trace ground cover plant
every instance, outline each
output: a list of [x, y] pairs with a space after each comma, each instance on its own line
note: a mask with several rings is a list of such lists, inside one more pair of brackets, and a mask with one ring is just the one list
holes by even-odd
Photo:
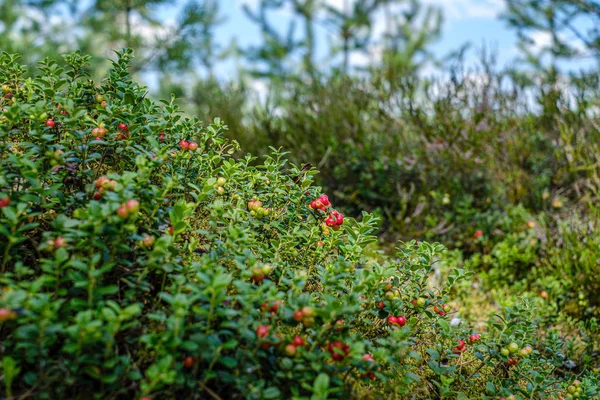
[[[197, 119], [183, 117], [174, 99], [155, 104], [129, 74], [130, 50], [118, 53], [105, 79], [98, 87], [86, 75], [87, 56], [76, 53], [64, 56], [65, 68], [50, 59], [41, 62], [37, 71], [26, 71], [16, 55], [3, 54], [0, 60], [0, 79], [3, 94], [0, 104], [0, 335], [1, 387], [4, 398], [145, 399], [205, 398], [376, 398], [513, 399], [598, 398], [598, 322], [593, 316], [578, 322], [539, 297], [524, 300], [509, 296], [486, 315], [469, 315], [475, 297], [486, 292], [468, 293], [476, 278], [458, 254], [446, 251], [441, 244], [418, 241], [399, 242], [394, 255], [385, 255], [376, 248], [378, 218], [368, 213], [345, 215], [314, 181], [315, 168], [290, 164], [285, 154], [275, 149], [262, 161], [249, 156], [234, 158], [238, 145], [224, 138], [226, 124], [217, 118], [207, 125]], [[510, 250], [499, 250], [491, 256], [510, 260]]]

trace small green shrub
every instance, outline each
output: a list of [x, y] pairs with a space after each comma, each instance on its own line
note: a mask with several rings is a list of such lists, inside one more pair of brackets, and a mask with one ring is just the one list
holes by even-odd
[[[316, 170], [288, 164], [284, 154], [275, 151], [260, 164], [252, 157], [231, 158], [237, 147], [222, 137], [226, 127], [218, 118], [205, 127], [197, 119], [183, 118], [173, 99], [158, 105], [148, 99], [146, 90], [132, 81], [127, 70], [131, 52], [123, 51], [100, 86], [86, 80], [86, 57], [76, 53], [65, 57], [66, 69], [46, 59], [35, 76], [26, 80], [17, 56], [3, 54], [0, 60], [0, 80], [4, 94], [0, 104], [0, 248], [1, 260], [0, 331], [1, 386], [5, 398], [252, 398], [498, 398], [557, 398], [574, 386], [581, 387], [580, 399], [598, 398], [598, 381], [594, 374], [593, 344], [567, 352], [570, 342], [558, 335], [539, 335], [536, 309], [531, 302], [519, 302], [491, 317], [479, 336], [465, 323], [457, 326], [449, 322], [456, 309], [449, 306], [452, 287], [472, 275], [463, 269], [451, 268], [441, 280], [430, 280], [444, 251], [441, 245], [415, 241], [400, 245], [395, 258], [372, 252], [377, 219], [365, 212], [359, 221], [336, 213], [313, 182]], [[565, 353], [582, 359], [575, 370], [564, 370]]]

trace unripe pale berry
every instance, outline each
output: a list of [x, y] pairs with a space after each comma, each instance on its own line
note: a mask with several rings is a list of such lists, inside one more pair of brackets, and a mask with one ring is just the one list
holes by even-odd
[[152, 246], [154, 242], [154, 238], [152, 236], [146, 235], [148, 236], [144, 236], [142, 240], [142, 245], [146, 247], [148, 247]]

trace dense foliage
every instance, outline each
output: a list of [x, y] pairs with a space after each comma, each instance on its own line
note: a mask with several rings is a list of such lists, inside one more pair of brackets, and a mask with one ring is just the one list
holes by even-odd
[[[459, 266], [461, 255], [425, 242], [400, 243], [393, 257], [375, 250], [377, 218], [365, 212], [358, 221], [335, 210], [336, 203], [313, 184], [315, 168], [291, 165], [278, 150], [259, 163], [251, 156], [232, 158], [238, 146], [222, 137], [226, 127], [218, 118], [205, 127], [198, 119], [183, 118], [174, 100], [154, 104], [128, 74], [129, 50], [119, 55], [100, 87], [87, 79], [85, 65], [89, 58], [76, 53], [65, 57], [65, 69], [48, 59], [27, 79], [16, 55], [1, 55], [0, 73], [3, 95], [0, 105], [0, 234], [1, 274], [0, 321], [2, 389], [6, 398], [217, 398], [483, 398], [598, 398], [597, 319], [576, 322], [554, 308], [552, 296], [518, 300], [510, 296], [486, 315], [468, 316], [477, 295], [473, 274]], [[527, 255], [521, 250], [490, 253], [508, 265]], [[518, 245], [529, 233], [516, 229], [510, 237]], [[586, 255], [590, 267], [595, 257]], [[557, 260], [566, 255], [555, 251]]]

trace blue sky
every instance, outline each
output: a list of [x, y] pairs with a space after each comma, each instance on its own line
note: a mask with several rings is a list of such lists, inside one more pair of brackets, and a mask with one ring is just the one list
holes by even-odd
[[[441, 56], [459, 48], [462, 44], [469, 42], [478, 48], [484, 43], [498, 50], [498, 59], [503, 64], [510, 62], [518, 54], [515, 47], [516, 35], [514, 31], [508, 28], [504, 21], [499, 20], [498, 16], [503, 9], [503, 0], [425, 0], [424, 3], [441, 8], [444, 13], [444, 21], [442, 37], [432, 48], [436, 55]], [[228, 44], [234, 37], [239, 45], [244, 46], [260, 43], [261, 38], [258, 27], [247, 18], [242, 9], [242, 4], [247, 4], [252, 7], [257, 4], [258, 0], [220, 0], [221, 16], [226, 18], [225, 23], [218, 28], [216, 34], [216, 40], [224, 45]], [[282, 11], [279, 15], [273, 14], [272, 22], [283, 31], [289, 22], [289, 12]], [[317, 28], [318, 43], [322, 49], [330, 38], [330, 34], [322, 28]], [[160, 11], [166, 20], [175, 18], [178, 8], [171, 6]], [[221, 73], [226, 78], [229, 73], [233, 73], [230, 66], [222, 66]], [[342, 7], [344, 0], [324, 0], [332, 5]]]

